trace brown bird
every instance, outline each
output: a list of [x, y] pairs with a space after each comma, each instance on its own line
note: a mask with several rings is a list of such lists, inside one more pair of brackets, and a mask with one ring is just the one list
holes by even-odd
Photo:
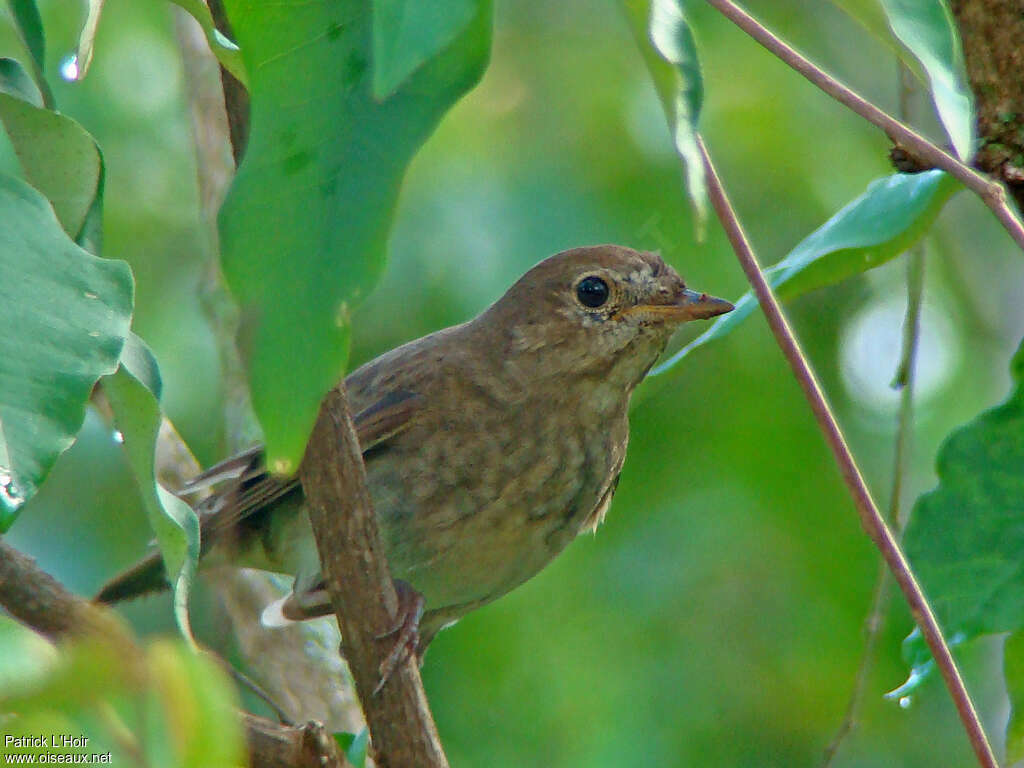
[[[681, 323], [731, 311], [731, 303], [687, 289], [681, 277], [657, 255], [612, 244], [563, 251], [535, 265], [478, 318], [402, 345], [353, 371], [345, 382], [392, 576], [415, 589], [420, 654], [441, 628], [520, 585], [540, 571], [581, 532], [595, 529], [606, 516], [626, 454], [629, 398]], [[260, 446], [209, 469], [191, 483], [189, 491], [213, 486], [214, 494], [200, 504], [204, 558], [296, 575], [292, 593], [264, 613], [264, 623], [315, 618], [332, 612], [298, 478], [268, 474]], [[111, 603], [166, 586], [160, 555], [153, 555], [103, 588], [96, 599]]]

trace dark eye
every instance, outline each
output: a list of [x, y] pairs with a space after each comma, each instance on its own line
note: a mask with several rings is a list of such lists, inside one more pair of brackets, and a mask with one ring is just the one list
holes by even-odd
[[606, 282], [599, 277], [593, 276], [588, 276], [581, 280], [576, 287], [576, 292], [578, 300], [586, 307], [595, 308], [602, 306], [608, 300], [609, 294], [609, 288]]

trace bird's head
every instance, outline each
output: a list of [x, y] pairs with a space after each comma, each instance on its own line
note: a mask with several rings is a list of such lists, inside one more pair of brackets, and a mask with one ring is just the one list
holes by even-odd
[[729, 302], [688, 289], [679, 274], [656, 253], [637, 251], [614, 244], [571, 249], [547, 258], [525, 273], [479, 320], [502, 329], [507, 355], [534, 358], [545, 370], [554, 373], [574, 371], [604, 373], [620, 380], [631, 390], [658, 357], [677, 327], [687, 321], [714, 317], [734, 309]]

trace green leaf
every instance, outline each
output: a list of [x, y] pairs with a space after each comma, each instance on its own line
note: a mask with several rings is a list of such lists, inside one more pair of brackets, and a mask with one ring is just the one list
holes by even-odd
[[76, 122], [67, 116], [44, 109], [5, 93], [0, 93], [0, 116], [28, 181], [49, 199], [65, 231], [72, 238], [78, 237], [88, 214], [98, 197], [102, 172], [102, 158], [94, 139]]
[[368, 728], [364, 728], [357, 734], [339, 732], [334, 734], [334, 738], [345, 754], [347, 760], [355, 768], [364, 768], [366, 761], [369, 735]]
[[[918, 174], [897, 174], [873, 181], [865, 193], [847, 205], [800, 243], [783, 259], [765, 272], [770, 284], [777, 290], [781, 299], [787, 300], [818, 288], [834, 284], [887, 262], [914, 244], [931, 225], [942, 206], [961, 186], [942, 171], [933, 170]], [[729, 333], [756, 309], [758, 301], [751, 291], [737, 300], [733, 312], [722, 316], [705, 332], [651, 372], [652, 377], [665, 373], [696, 348]]]
[[0, 690], [11, 690], [12, 686], [23, 683], [23, 681], [34, 682], [44, 677], [56, 660], [56, 652], [54, 646], [42, 637], [16, 621], [6, 616], [0, 616]]
[[76, 243], [94, 255], [101, 255], [102, 237], [102, 221], [105, 178], [105, 165], [100, 154], [100, 170], [95, 197], [87, 211], [81, 228], [75, 238]]
[[129, 328], [133, 297], [131, 269], [123, 262], [97, 258], [73, 243], [61, 227], [45, 197], [22, 181], [0, 174], [0, 273], [9, 277], [0, 281], [0, 361], [0, 509], [0, 533], [9, 527], [21, 505], [34, 494], [60, 453], [70, 446], [83, 421], [87, 398], [98, 377], [115, 371]]
[[[904, 640], [901, 647], [901, 657], [910, 670], [907, 680], [897, 688], [884, 694], [884, 698], [892, 700], [899, 700], [911, 696], [931, 677], [935, 670], [935, 664], [929, 648], [919, 628], [915, 627]], [[952, 651], [964, 643], [967, 638], [961, 631], [946, 637], [947, 644]]]
[[247, 764], [238, 714], [238, 704], [231, 685], [224, 672], [208, 655], [193, 653], [179, 644], [166, 641], [155, 642], [148, 650], [147, 657], [153, 693], [148, 700], [153, 705], [156, 727], [149, 729], [146, 745], [151, 755], [150, 765], [187, 768], [234, 767]]
[[373, 26], [373, 92], [376, 99], [383, 100], [392, 94], [418, 68], [441, 52], [461, 32], [480, 11], [481, 0], [448, 0], [440, 2], [421, 2], [417, 0], [372, 0]]
[[41, 18], [35, 0], [7, 0], [18, 34], [36, 66], [41, 70], [45, 64], [45, 38]]
[[31, 78], [16, 60], [9, 58], [0, 58], [0, 93], [4, 93], [27, 102], [32, 105], [41, 108], [43, 104], [42, 94]]
[[121, 434], [129, 465], [135, 478], [145, 510], [155, 534], [165, 565], [168, 580], [173, 586], [175, 617], [185, 639], [193, 643], [188, 614], [188, 596], [200, 552], [200, 532], [198, 518], [190, 506], [160, 486], [156, 478], [155, 456], [156, 442], [162, 419], [157, 397], [160, 388], [158, 371], [155, 359], [142, 340], [132, 333], [121, 357], [121, 368], [103, 380], [104, 389], [112, 409], [117, 427]]
[[423, 64], [383, 103], [373, 97], [371, 64], [372, 26], [370, 3], [317, 0], [295, 7], [268, 0], [228, 0], [227, 7], [250, 75], [252, 100], [251, 131], [247, 151], [220, 214], [222, 261], [226, 279], [242, 308], [243, 326], [241, 344], [247, 365], [255, 409], [264, 430], [270, 466], [279, 473], [296, 470], [323, 396], [342, 377], [347, 359], [350, 311], [373, 288], [383, 268], [385, 246], [400, 185], [409, 162], [450, 106], [479, 79], [487, 63], [490, 44], [490, 5], [483, 3], [469, 25], [439, 54]]
[[177, 5], [190, 14], [200, 25], [211, 49], [220, 64], [232, 74], [240, 82], [248, 88], [248, 78], [240, 49], [237, 45], [222, 34], [216, 27], [208, 6], [203, 0], [171, 0]]
[[1024, 343], [1013, 359], [1012, 372], [1015, 388], [1008, 400], [952, 432], [939, 450], [937, 461], [938, 487], [917, 499], [905, 537], [905, 551], [946, 633], [963, 632], [968, 639], [979, 634], [1017, 631], [1024, 625], [1024, 479]]
[[138, 336], [134, 332], [130, 332], [122, 349], [120, 360], [120, 365], [124, 367], [131, 376], [150, 391], [158, 403], [162, 396], [162, 379], [156, 359], [154, 354], [147, 344]]
[[698, 229], [702, 229], [707, 213], [707, 190], [703, 162], [698, 141], [698, 123], [703, 100], [703, 81], [694, 38], [685, 16], [681, 0], [623, 0], [623, 7], [633, 35], [653, 81], [667, 118], [675, 147], [684, 164], [687, 180], [687, 188], [697, 217]]
[[35, 0], [8, 0], [8, 5], [13, 18], [16, 31], [30, 57], [30, 69], [44, 104], [48, 106], [53, 106], [53, 96], [43, 75], [43, 71], [45, 64], [45, 38], [41, 18]]
[[966, 162], [973, 156], [975, 147], [975, 122], [971, 92], [966, 82], [963, 55], [955, 23], [946, 0], [880, 0], [893, 32], [920, 63], [928, 76], [933, 99], [940, 119], [960, 159]]
[[111, 752], [111, 765], [144, 765], [159, 768], [233, 768], [246, 764], [234, 690], [221, 668], [206, 655], [193, 653], [180, 643], [161, 640], [127, 660], [114, 647], [91, 640], [62, 645], [55, 663], [19, 676], [0, 691], [0, 711], [5, 712], [5, 733], [17, 735], [68, 734], [88, 740], [75, 746], [5, 744], [4, 755], [70, 755]]
[[1010, 704], [1010, 715], [1007, 723], [1006, 740], [1006, 750], [1007, 764], [1016, 764], [1024, 759], [1024, 633], [1017, 631], [1009, 635], [1004, 646], [1004, 672]]
[[849, 16], [880, 42], [893, 49], [897, 48], [892, 36], [885, 12], [882, 8], [880, 0], [830, 0], [833, 4]]
[[92, 60], [94, 43], [100, 16], [103, 6], [104, 0], [87, 0], [87, 14], [80, 33], [77, 48], [73, 58], [73, 68], [74, 80], [82, 80], [86, 75]]

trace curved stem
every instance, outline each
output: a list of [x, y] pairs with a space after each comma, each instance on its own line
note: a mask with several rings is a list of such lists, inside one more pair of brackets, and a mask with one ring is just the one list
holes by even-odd
[[[892, 386], [900, 391], [900, 401], [895, 440], [888, 523], [896, 529], [898, 538], [902, 538], [906, 523], [906, 514], [900, 514], [903, 484], [909, 462], [909, 449], [913, 418], [914, 382], [924, 284], [924, 252], [922, 243], [908, 251], [907, 280], [907, 307], [903, 330], [902, 349]], [[855, 728], [866, 690], [869, 672], [874, 662], [876, 650], [889, 603], [888, 572], [884, 562], [880, 561], [867, 617], [864, 624], [865, 646], [845, 714], [832, 740], [825, 750], [820, 768], [829, 768], [843, 740]], [[899, 102], [901, 119], [907, 120], [911, 107], [911, 101], [916, 89], [910, 70], [898, 60]]]
[[941, 672], [980, 765], [986, 768], [998, 768], [998, 764], [971, 699], [934, 614], [895, 537], [874, 501], [821, 388], [773, 292], [762, 273], [760, 266], [724, 189], [702, 139], [700, 147], [707, 175], [711, 202], [760, 304], [775, 339], [801, 387], [822, 432], [835, 458], [866, 532], [879, 550], [898, 584]]
[[[913, 417], [914, 373], [919, 339], [920, 319], [923, 293], [924, 253], [920, 244], [908, 252], [908, 303], [904, 325], [902, 353], [892, 385], [900, 390], [900, 401], [894, 451], [892, 484], [888, 514], [888, 524], [896, 529], [897, 538], [901, 538], [907, 522], [907, 513], [901, 503], [903, 484], [909, 462]], [[829, 745], [825, 749], [820, 768], [829, 768], [843, 740], [855, 727], [867, 684], [868, 674], [873, 663], [889, 600], [889, 587], [888, 571], [884, 562], [880, 562], [871, 601], [871, 606], [864, 625], [865, 645], [852, 692], [842, 721]]]
[[731, 0], [706, 0], [714, 7], [764, 47], [819, 88], [850, 109], [885, 132], [891, 140], [910, 150], [923, 161], [949, 173], [978, 195], [991, 210], [1017, 244], [1024, 250], [1024, 225], [1010, 206], [1007, 194], [1003, 186], [973, 169], [859, 95], [829, 75], [778, 37]]

